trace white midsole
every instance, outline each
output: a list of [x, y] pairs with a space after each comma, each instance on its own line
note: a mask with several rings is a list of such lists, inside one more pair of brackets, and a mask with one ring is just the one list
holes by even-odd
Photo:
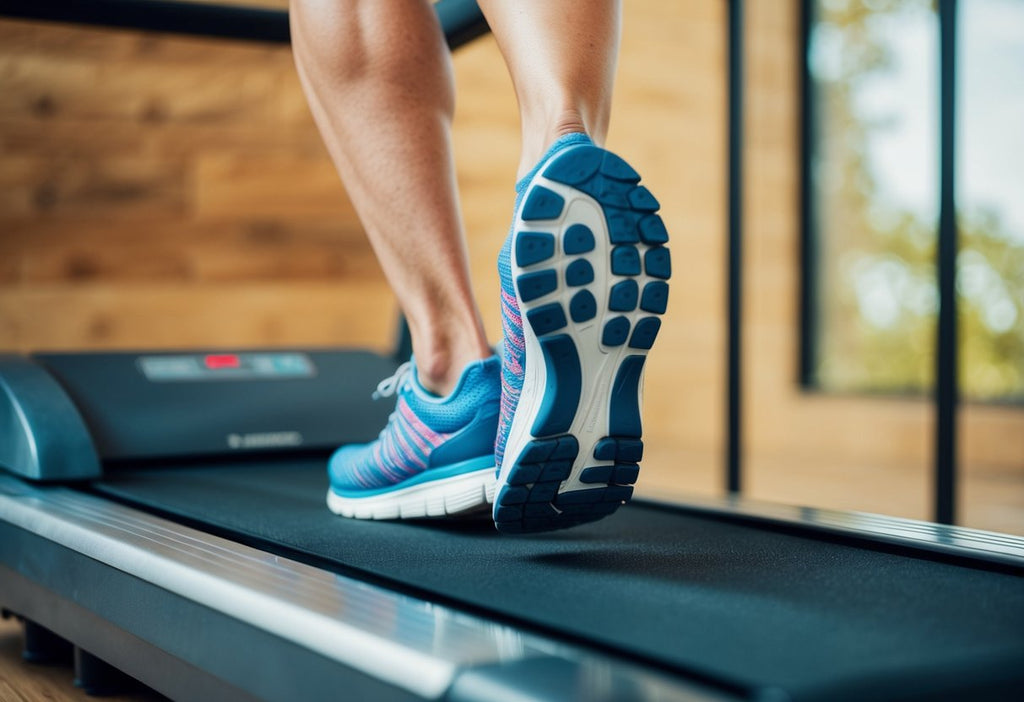
[[341, 516], [365, 519], [398, 519], [447, 516], [473, 510], [493, 503], [495, 491], [495, 471], [492, 467], [408, 487], [384, 494], [362, 497], [342, 497], [329, 488], [327, 495], [327, 505], [332, 512]]

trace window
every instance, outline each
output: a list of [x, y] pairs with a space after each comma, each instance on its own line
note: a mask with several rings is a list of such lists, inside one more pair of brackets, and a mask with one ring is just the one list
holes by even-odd
[[[937, 299], [935, 260], [939, 183], [939, 61], [937, 12], [932, 0], [810, 0], [806, 61], [807, 92], [805, 222], [811, 255], [806, 257], [804, 383], [823, 390], [846, 392], [923, 392], [933, 385]], [[958, 47], [958, 212], [960, 243], [958, 270], [961, 387], [966, 397], [985, 400], [1024, 400], [1024, 128], [1024, 3], [1019, 0], [973, 0], [960, 4]]]
[[960, 3], [958, 66], [958, 212], [960, 243], [958, 262], [958, 290], [961, 302], [962, 385], [970, 397], [1024, 400], [1024, 3], [1019, 0], [971, 0]]

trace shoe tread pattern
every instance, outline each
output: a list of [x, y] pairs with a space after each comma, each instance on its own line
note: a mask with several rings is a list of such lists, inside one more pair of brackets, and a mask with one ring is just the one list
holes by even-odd
[[[639, 183], [640, 175], [617, 155], [592, 146], [580, 146], [557, 155], [541, 172], [545, 178], [586, 193], [602, 207], [607, 227], [608, 286], [603, 289], [588, 288], [594, 280], [593, 267], [584, 257], [595, 250], [595, 232], [582, 223], [565, 223], [542, 234], [532, 231], [519, 232], [515, 244], [515, 263], [521, 268], [519, 290], [526, 322], [539, 342], [545, 368], [545, 388], [528, 440], [521, 448], [495, 498], [494, 517], [497, 528], [504, 533], [528, 533], [569, 527], [606, 517], [631, 498], [643, 452], [638, 396], [646, 354], [655, 341], [668, 300], [667, 280], [671, 273], [668, 236], [653, 195]], [[573, 325], [592, 324], [595, 318], [601, 325], [596, 336], [604, 347], [621, 355], [609, 388], [608, 435], [583, 447], [569, 431], [579, 405], [584, 380], [575, 339], [568, 331]], [[562, 216], [566, 200], [550, 189], [536, 183], [527, 194], [520, 218], [539, 227]], [[566, 489], [574, 463], [583, 465], [573, 485], [587, 487]], [[547, 302], [554, 276], [560, 301]]]

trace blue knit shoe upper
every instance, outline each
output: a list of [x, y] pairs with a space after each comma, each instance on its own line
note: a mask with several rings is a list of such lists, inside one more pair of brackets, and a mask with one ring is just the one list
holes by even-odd
[[671, 270], [667, 231], [656, 213], [660, 206], [633, 168], [615, 154], [595, 146], [584, 134], [561, 138], [517, 188], [516, 215], [508, 238], [499, 255], [504, 333], [501, 416], [495, 447], [498, 476], [493, 515], [498, 529], [509, 534], [568, 527], [607, 516], [630, 498], [642, 455], [640, 406], [644, 363], [658, 333], [667, 304]]
[[377, 440], [367, 444], [343, 446], [334, 453], [329, 462], [330, 487], [327, 504], [336, 513], [351, 517], [380, 519], [445, 515], [478, 508], [493, 499], [494, 458], [493, 449], [497, 424], [500, 389], [500, 360], [496, 356], [467, 365], [451, 395], [441, 398], [424, 389], [418, 379], [414, 362], [403, 364], [393, 377], [378, 385], [378, 396], [397, 395], [396, 408]]

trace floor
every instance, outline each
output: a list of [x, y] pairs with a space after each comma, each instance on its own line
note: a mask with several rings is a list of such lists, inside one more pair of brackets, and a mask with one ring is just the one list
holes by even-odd
[[66, 665], [42, 665], [25, 663], [21, 658], [22, 644], [22, 632], [20, 624], [12, 618], [0, 621], [0, 701], [9, 702], [82, 702], [100, 699], [111, 702], [158, 702], [166, 699], [148, 690], [140, 690], [136, 694], [122, 695], [100, 698], [88, 696], [74, 685], [74, 673], [70, 662]]

